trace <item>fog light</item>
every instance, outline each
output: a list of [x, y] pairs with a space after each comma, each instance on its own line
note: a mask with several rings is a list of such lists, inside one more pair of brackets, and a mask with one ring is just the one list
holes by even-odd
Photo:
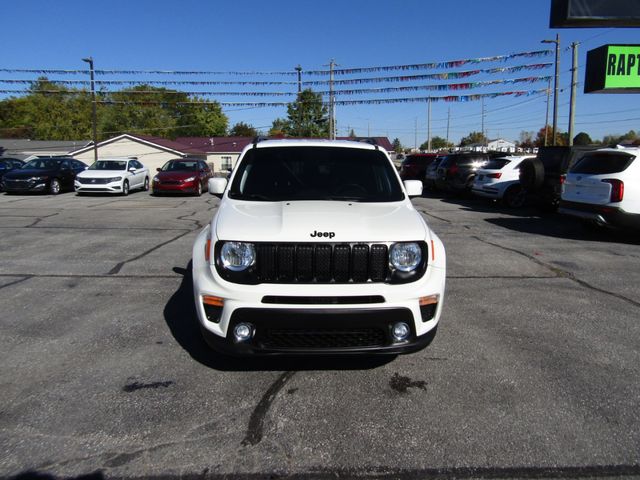
[[407, 339], [410, 333], [410, 329], [407, 323], [402, 322], [398, 322], [393, 325], [392, 330], [392, 336], [395, 341], [403, 341]]
[[240, 323], [235, 326], [234, 330], [234, 334], [235, 340], [239, 342], [243, 342], [249, 340], [253, 336], [254, 330], [252, 325], [248, 323]]

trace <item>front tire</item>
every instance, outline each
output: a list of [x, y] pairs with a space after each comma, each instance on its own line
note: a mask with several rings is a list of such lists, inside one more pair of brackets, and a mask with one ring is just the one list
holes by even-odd
[[198, 197], [202, 195], [202, 184], [198, 181], [195, 193], [193, 194]]
[[61, 187], [60, 181], [56, 178], [55, 178], [50, 181], [49, 189], [49, 193], [53, 195], [56, 195], [60, 193]]
[[122, 190], [122, 194], [123, 196], [127, 196], [129, 193], [129, 184], [128, 180], [125, 180], [123, 183]]
[[146, 177], [144, 183], [143, 190], [145, 191], [149, 191], [149, 179], [150, 178]]

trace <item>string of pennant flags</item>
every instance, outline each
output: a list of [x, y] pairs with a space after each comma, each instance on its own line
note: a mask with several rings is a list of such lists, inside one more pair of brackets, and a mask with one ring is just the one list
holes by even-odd
[[[446, 72], [431, 74], [361, 78], [340, 80], [302, 81], [301, 84], [307, 86], [318, 86], [330, 84], [337, 85], [353, 85], [369, 83], [396, 82], [404, 82], [428, 80], [441, 80], [465, 78], [482, 74], [494, 74], [519, 72], [527, 70], [531, 71], [545, 69], [551, 67], [553, 63], [536, 63], [515, 66], [452, 72]], [[98, 86], [131, 85], [192, 85], [205, 86], [226, 85], [261, 86], [292, 85], [297, 85], [298, 82], [292, 81], [193, 81], [159, 80], [144, 81], [136, 80], [96, 80], [95, 82]], [[50, 83], [64, 85], [89, 85], [90, 81], [80, 80], [46, 80]], [[15, 84], [29, 84], [38, 80], [12, 79], [0, 79], [0, 83]]]
[[[412, 86], [340, 90], [333, 91], [333, 95], [352, 95], [389, 93], [415, 91], [433, 91], [466, 90], [502, 84], [549, 82], [553, 76], [534, 76], [529, 77], [510, 79], [499, 79], [486, 81], [446, 84]], [[259, 97], [276, 96], [292, 96], [297, 94], [293, 92], [252, 92], [214, 91], [178, 91], [136, 90], [125, 92], [129, 95], [146, 95], [150, 94], [175, 95], [235, 96], [255, 96]], [[33, 93], [69, 95], [90, 93], [85, 91], [64, 91], [40, 89], [36, 90], [4, 89], [0, 93], [10, 94], [17, 93]], [[107, 95], [113, 92], [97, 91], [97, 95]], [[329, 91], [315, 92], [324, 95], [330, 95]], [[31, 83], [33, 82], [21, 80], [19, 82]], [[0, 83], [6, 82], [0, 79]]]
[[[404, 70], [427, 70], [447, 68], [458, 68], [465, 65], [493, 62], [503, 62], [520, 58], [533, 58], [547, 56], [552, 54], [552, 50], [538, 50], [510, 54], [439, 62], [363, 67], [326, 70], [304, 70], [305, 75], [328, 75], [332, 72], [336, 75], [345, 75], [361, 73], [367, 73]], [[168, 70], [119, 70], [95, 69], [95, 75], [132, 75], [147, 74], [170, 75], [220, 75], [239, 76], [276, 75], [280, 76], [289, 75], [297, 75], [298, 71], [190, 71]], [[1, 68], [0, 72], [9, 73], [53, 74], [68, 75], [88, 74], [90, 70], [82, 69], [21, 69]]]
[[[546, 93], [547, 89], [538, 89], [536, 90], [498, 92], [468, 95], [415, 97], [380, 99], [350, 100], [337, 100], [333, 103], [338, 106], [367, 105], [398, 104], [403, 103], [452, 102], [469, 102], [508, 96], [517, 97], [532, 96]], [[285, 102], [220, 102], [195, 101], [191, 102], [175, 102], [175, 105], [219, 105], [223, 107], [250, 107], [254, 108], [263, 107], [280, 107], [289, 105]], [[125, 101], [101, 100], [96, 103], [108, 105], [155, 105], [167, 103], [159, 101]], [[323, 104], [329, 105], [327, 101]]]

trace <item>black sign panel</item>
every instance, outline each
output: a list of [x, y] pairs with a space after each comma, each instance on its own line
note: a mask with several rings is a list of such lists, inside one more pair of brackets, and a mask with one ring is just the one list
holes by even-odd
[[551, 0], [550, 28], [560, 28], [611, 27], [640, 27], [640, 0]]

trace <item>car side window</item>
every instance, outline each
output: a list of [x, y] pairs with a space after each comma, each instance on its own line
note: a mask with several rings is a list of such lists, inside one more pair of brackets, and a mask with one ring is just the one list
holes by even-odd
[[70, 165], [69, 161], [66, 160], [61, 163], [61, 170], [70, 170]]
[[133, 160], [132, 162], [134, 167], [137, 169], [139, 169], [143, 168], [143, 165], [139, 162], [137, 160]]

